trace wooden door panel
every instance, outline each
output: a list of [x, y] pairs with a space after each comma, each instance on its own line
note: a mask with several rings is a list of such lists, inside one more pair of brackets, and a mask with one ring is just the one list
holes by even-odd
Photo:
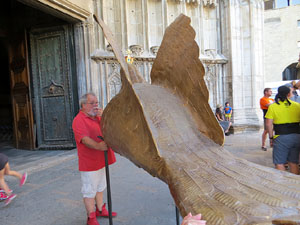
[[72, 122], [74, 109], [73, 96], [72, 91], [70, 57], [70, 50], [69, 48], [67, 26], [62, 27], [46, 28], [33, 30], [30, 35], [31, 51], [32, 71], [33, 87], [35, 98], [35, 115], [37, 127], [37, 132], [38, 148], [50, 148], [61, 149], [74, 147], [72, 127]]
[[12, 34], [11, 40], [9, 44], [9, 65], [10, 69], [11, 91], [14, 121], [14, 139], [16, 148], [29, 149], [35, 149], [35, 144], [34, 146], [35, 141], [33, 133], [33, 119], [32, 106], [30, 97], [28, 65], [26, 39], [25, 31], [20, 34]]

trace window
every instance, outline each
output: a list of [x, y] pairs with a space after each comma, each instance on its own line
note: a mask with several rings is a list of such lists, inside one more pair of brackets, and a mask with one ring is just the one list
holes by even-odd
[[300, 28], [300, 20], [297, 20], [297, 27]]
[[268, 1], [264, 1], [264, 9], [267, 10], [275, 8], [274, 7], [274, 0], [266, 0]]

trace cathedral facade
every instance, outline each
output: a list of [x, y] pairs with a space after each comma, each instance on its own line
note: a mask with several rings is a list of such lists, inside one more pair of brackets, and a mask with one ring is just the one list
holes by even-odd
[[101, 29], [93, 18], [93, 14], [102, 19], [111, 29], [125, 56], [129, 54], [134, 58], [133, 62], [147, 82], [151, 83], [150, 72], [164, 35], [165, 29], [182, 13], [190, 17], [192, 26], [196, 34], [195, 39], [199, 47], [199, 57], [205, 68], [205, 79], [209, 92], [209, 104], [214, 112], [216, 104], [223, 104], [228, 100], [233, 108], [233, 120], [235, 129], [253, 127], [258, 129], [262, 115], [258, 104], [264, 88], [263, 45], [263, 21], [264, 5], [262, 0], [88, 0], [8, 0], [1, 3], [0, 24], [0, 67], [3, 73], [0, 84], [2, 102], [0, 113], [0, 142], [4, 135], [11, 134], [7, 139], [13, 140], [16, 148], [35, 149], [54, 149], [73, 148], [75, 144], [71, 127], [72, 121], [79, 109], [78, 100], [82, 94], [92, 91], [98, 95], [100, 104], [103, 108], [117, 94], [121, 87], [120, 68], [113, 54], [110, 46], [105, 39]]
[[[234, 108], [233, 120], [236, 127], [258, 127], [261, 114], [258, 103], [263, 91], [263, 71], [263, 18], [264, 8], [263, 1], [257, 0], [165, 0], [159, 1], [155, 0], [129, 1], [115, 0], [107, 2], [98, 2], [96, 14], [105, 21], [112, 30], [124, 53], [129, 49], [135, 59], [134, 63], [147, 81], [151, 82], [149, 76], [152, 64], [163, 37], [164, 30], [181, 12], [191, 18], [191, 24], [196, 32], [195, 40], [199, 46], [200, 59], [204, 65], [206, 71], [205, 80], [210, 93], [209, 102], [214, 111], [217, 104], [224, 104], [227, 100]], [[99, 30], [95, 27], [95, 33], [100, 32], [99, 37], [100, 42], [95, 42], [96, 46], [92, 54], [94, 74], [101, 74], [96, 79], [102, 80], [101, 90], [96, 87], [86, 85], [87, 89], [97, 89], [102, 99], [103, 107], [120, 89], [119, 67], [115, 63], [110, 47]]]

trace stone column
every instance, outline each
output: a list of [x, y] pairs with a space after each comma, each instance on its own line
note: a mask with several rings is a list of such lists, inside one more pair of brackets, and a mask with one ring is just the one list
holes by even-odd
[[87, 71], [88, 71], [88, 62], [86, 61], [87, 55], [86, 57], [85, 46], [86, 40], [85, 42], [86, 37], [85, 32], [85, 28], [84, 23], [79, 23], [75, 25], [75, 33], [74, 37], [75, 41], [76, 57], [76, 63], [77, 77], [78, 95], [79, 97], [86, 93], [88, 89], [89, 79]]
[[[232, 82], [232, 94], [227, 90], [226, 102], [227, 101], [231, 102], [234, 110], [233, 118], [235, 126], [250, 127], [259, 127], [259, 122], [261, 117], [258, 105], [259, 98], [262, 94], [263, 84], [263, 51], [262, 47], [263, 23], [263, 0], [244, 1], [235, 0], [223, 1], [222, 2], [225, 11], [223, 15], [225, 23], [222, 24], [228, 29], [223, 29], [226, 33], [226, 39], [223, 48], [225, 54], [229, 59], [229, 64], [227, 67], [227, 75], [226, 79], [228, 83]], [[226, 89], [230, 88], [230, 85], [226, 85]]]
[[88, 20], [82, 23], [75, 24], [75, 33], [76, 65], [77, 73], [78, 95], [81, 96], [87, 92], [93, 92], [97, 95], [100, 100], [101, 98], [101, 89], [100, 84], [101, 82], [100, 71], [99, 67], [96, 62], [90, 59], [92, 53], [95, 49], [99, 48], [99, 40], [95, 40], [100, 37], [95, 32], [95, 24], [91, 17]]

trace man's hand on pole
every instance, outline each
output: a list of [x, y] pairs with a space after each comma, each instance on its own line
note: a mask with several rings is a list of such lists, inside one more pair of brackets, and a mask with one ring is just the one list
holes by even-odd
[[85, 136], [87, 137], [83, 137], [81, 140], [82, 143], [89, 148], [90, 148], [103, 151], [107, 151], [108, 149], [107, 145], [104, 141], [98, 142], [95, 141], [89, 137]]
[[98, 150], [107, 151], [108, 149], [107, 144], [103, 141], [101, 142], [100, 142], [96, 145], [98, 145], [98, 149], [97, 147]]

